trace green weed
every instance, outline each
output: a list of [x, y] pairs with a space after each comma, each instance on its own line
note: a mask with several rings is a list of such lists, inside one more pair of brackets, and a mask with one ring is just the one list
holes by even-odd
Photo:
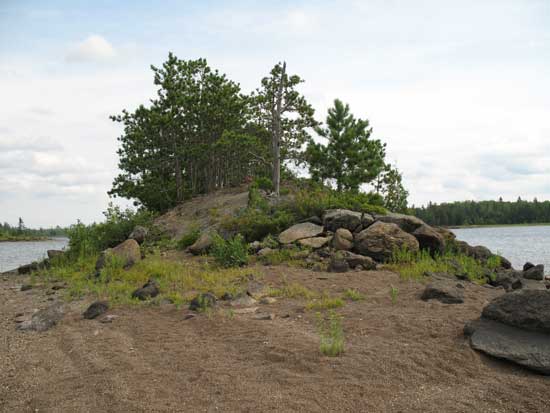
[[345, 290], [343, 294], [343, 298], [346, 299], [353, 301], [360, 301], [365, 299], [365, 296], [358, 291], [358, 290], [349, 288], [351, 289], [349, 289]]
[[323, 355], [334, 357], [344, 353], [344, 336], [341, 317], [332, 310], [328, 314], [327, 320], [322, 318], [321, 313], [317, 313], [317, 327], [320, 338], [320, 350]]

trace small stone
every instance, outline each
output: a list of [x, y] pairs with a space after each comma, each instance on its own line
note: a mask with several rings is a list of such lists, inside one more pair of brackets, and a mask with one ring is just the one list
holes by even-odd
[[32, 289], [33, 287], [32, 285], [28, 284], [24, 284], [20, 287], [20, 291], [27, 291]]
[[187, 313], [189, 314], [184, 315], [183, 320], [188, 320], [193, 318], [197, 316], [196, 315], [191, 313]]
[[524, 270], [523, 275], [524, 278], [534, 280], [543, 280], [544, 278], [544, 265], [540, 264], [529, 268], [528, 270]]
[[189, 306], [189, 310], [194, 311], [203, 311], [216, 305], [217, 298], [211, 293], [207, 292], [208, 293], [203, 293], [199, 294], [191, 301]]
[[257, 311], [258, 307], [246, 307], [244, 308], [237, 308], [233, 310], [233, 313], [236, 314], [245, 314], [254, 313]]
[[266, 285], [262, 283], [255, 281], [250, 281], [247, 286], [247, 294], [256, 300], [260, 299], [263, 297], [267, 296], [269, 294], [270, 290], [269, 286]]
[[158, 284], [154, 279], [149, 279], [147, 283], [140, 288], [136, 290], [132, 293], [132, 298], [136, 298], [143, 301], [148, 299], [156, 297], [160, 292]]
[[463, 288], [459, 289], [451, 283], [435, 280], [435, 281], [427, 285], [423, 293], [422, 294], [421, 299], [425, 301], [435, 299], [443, 303], [448, 304], [459, 304], [464, 302], [463, 294], [464, 296]]
[[231, 301], [233, 299], [233, 295], [231, 293], [227, 292], [226, 292], [221, 296], [221, 300], [226, 301]]
[[254, 319], [259, 320], [273, 320], [275, 317], [275, 315], [271, 313], [259, 313], [254, 316]]
[[233, 307], [249, 307], [256, 304], [257, 300], [247, 294], [243, 294], [243, 295], [237, 297], [229, 303]]
[[106, 301], [96, 301], [91, 304], [83, 314], [83, 318], [88, 319], [93, 319], [104, 313], [108, 310], [110, 304]]
[[100, 321], [102, 323], [111, 323], [119, 316], [115, 315], [107, 315], [98, 321]]

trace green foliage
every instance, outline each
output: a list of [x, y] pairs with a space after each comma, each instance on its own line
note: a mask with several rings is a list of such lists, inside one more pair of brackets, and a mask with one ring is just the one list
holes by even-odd
[[273, 190], [273, 184], [272, 180], [266, 177], [256, 177], [254, 181], [255, 186], [260, 189], [268, 192]]
[[392, 285], [390, 287], [390, 294], [392, 305], [395, 305], [397, 302], [399, 291], [400, 290]]
[[312, 300], [306, 304], [306, 310], [322, 310], [340, 308], [345, 304], [342, 298], [336, 297], [331, 297], [324, 293], [320, 298]]
[[228, 220], [222, 223], [223, 228], [230, 231], [237, 232], [243, 235], [247, 242], [250, 242], [262, 239], [268, 235], [275, 235], [292, 225], [295, 221], [294, 216], [286, 211], [280, 209], [272, 213], [252, 208], [248, 208], [235, 217]]
[[343, 294], [343, 298], [353, 301], [360, 301], [365, 299], [365, 296], [358, 291], [359, 290], [349, 288], [345, 290]]
[[350, 113], [349, 106], [336, 99], [333, 107], [329, 109], [326, 121], [327, 128], [316, 127], [316, 131], [319, 136], [327, 140], [327, 145], [310, 141], [306, 153], [306, 158], [309, 164], [310, 173], [313, 179], [323, 183], [335, 181], [338, 191], [345, 190], [357, 192], [361, 185], [371, 182], [380, 174], [384, 167], [385, 151], [386, 145], [379, 140], [371, 138], [372, 130], [369, 126], [369, 121], [356, 118]]
[[184, 235], [177, 242], [177, 248], [181, 250], [183, 250], [192, 245], [197, 241], [201, 234], [200, 230], [199, 228], [195, 228], [190, 231]]
[[216, 262], [222, 267], [228, 268], [231, 267], [238, 267], [246, 265], [249, 259], [248, 254], [248, 247], [242, 235], [238, 234], [231, 239], [227, 240], [224, 239], [217, 234], [213, 234], [213, 242], [210, 253], [215, 259]]
[[323, 319], [320, 313], [317, 313], [317, 327], [320, 338], [320, 349], [321, 353], [327, 356], [334, 357], [339, 355], [344, 352], [344, 341], [345, 341], [342, 324], [342, 318], [332, 310], [329, 312], [327, 320]]
[[41, 240], [50, 237], [61, 237], [67, 235], [67, 229], [58, 226], [54, 228], [49, 228], [31, 229], [26, 227], [23, 222], [22, 218], [19, 218], [19, 224], [16, 226], [11, 226], [8, 222], [0, 223], [0, 241], [24, 241]]
[[419, 252], [411, 252], [406, 249], [402, 249], [394, 251], [387, 267], [396, 271], [404, 278], [409, 279], [422, 279], [428, 272], [439, 272], [466, 278], [471, 281], [482, 284], [487, 281], [487, 275], [500, 266], [500, 258], [496, 256], [491, 257], [486, 263], [478, 261], [474, 258], [449, 249], [443, 254], [437, 254], [433, 257], [426, 249]]
[[407, 200], [409, 193], [404, 187], [402, 181], [402, 175], [396, 168], [392, 168], [389, 164], [384, 169], [377, 178], [376, 189], [384, 197], [384, 207], [393, 212], [407, 213]]
[[501, 199], [497, 201], [464, 201], [438, 204], [430, 202], [426, 207], [417, 208], [413, 208], [409, 211], [431, 225], [452, 226], [485, 225], [530, 224], [538, 224], [550, 223], [550, 201], [539, 201], [535, 198], [532, 202], [519, 199], [514, 202], [508, 202]]
[[101, 223], [94, 223], [90, 225], [85, 225], [79, 221], [68, 229], [69, 243], [69, 256], [74, 258], [93, 255], [107, 248], [114, 247], [128, 238], [135, 226], [139, 225], [148, 227], [155, 215], [145, 210], [134, 211], [130, 209], [122, 210], [119, 206], [115, 206], [111, 203], [108, 208], [104, 213], [105, 221]]
[[283, 285], [281, 288], [271, 289], [269, 295], [273, 297], [280, 297], [296, 299], [298, 298], [305, 299], [312, 299], [318, 296], [317, 293], [298, 283], [283, 283]]

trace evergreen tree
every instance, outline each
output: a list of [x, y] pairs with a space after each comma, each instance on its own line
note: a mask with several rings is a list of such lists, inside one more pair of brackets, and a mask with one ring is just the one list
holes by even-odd
[[327, 144], [310, 142], [306, 152], [306, 158], [309, 164], [310, 173], [313, 179], [323, 182], [334, 181], [338, 190], [345, 190], [358, 191], [362, 184], [369, 183], [379, 176], [385, 166], [384, 160], [385, 156], [385, 145], [379, 140], [371, 138], [372, 130], [369, 126], [369, 121], [356, 118], [350, 113], [349, 105], [344, 105], [340, 100], [336, 99], [333, 107], [329, 109], [325, 128], [319, 127], [315, 129], [319, 136], [327, 140]]

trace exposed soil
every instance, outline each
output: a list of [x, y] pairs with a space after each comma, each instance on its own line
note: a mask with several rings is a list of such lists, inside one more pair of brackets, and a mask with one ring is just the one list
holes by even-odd
[[[272, 305], [259, 305], [259, 311], [275, 314], [275, 320], [254, 320], [254, 314], [229, 314], [226, 309], [185, 319], [186, 309], [176, 309], [173, 305], [110, 309], [109, 314], [119, 316], [110, 323], [82, 319], [81, 314], [90, 301], [73, 302], [61, 323], [45, 333], [17, 332], [15, 318], [18, 313], [32, 314], [33, 309], [47, 307], [60, 293], [46, 295], [51, 286], [38, 287], [22, 292], [16, 288], [27, 280], [21, 276], [0, 277], [0, 412], [266, 412], [328, 412], [548, 412], [550, 401], [550, 378], [540, 376], [510, 364], [488, 358], [470, 349], [462, 333], [464, 322], [478, 317], [483, 306], [502, 291], [466, 284], [465, 304], [452, 305], [420, 301], [423, 284], [400, 280], [396, 274], [381, 271], [328, 274], [280, 266], [251, 268], [251, 273], [264, 275], [264, 282], [277, 286], [284, 275], [289, 282], [295, 281], [310, 288], [337, 294], [351, 287], [366, 295], [366, 301], [349, 302], [339, 311], [343, 316], [347, 350], [340, 357], [329, 358], [320, 354], [314, 312], [304, 311], [304, 301], [280, 298]], [[390, 297], [390, 284], [399, 289], [397, 303], [393, 306]]]

